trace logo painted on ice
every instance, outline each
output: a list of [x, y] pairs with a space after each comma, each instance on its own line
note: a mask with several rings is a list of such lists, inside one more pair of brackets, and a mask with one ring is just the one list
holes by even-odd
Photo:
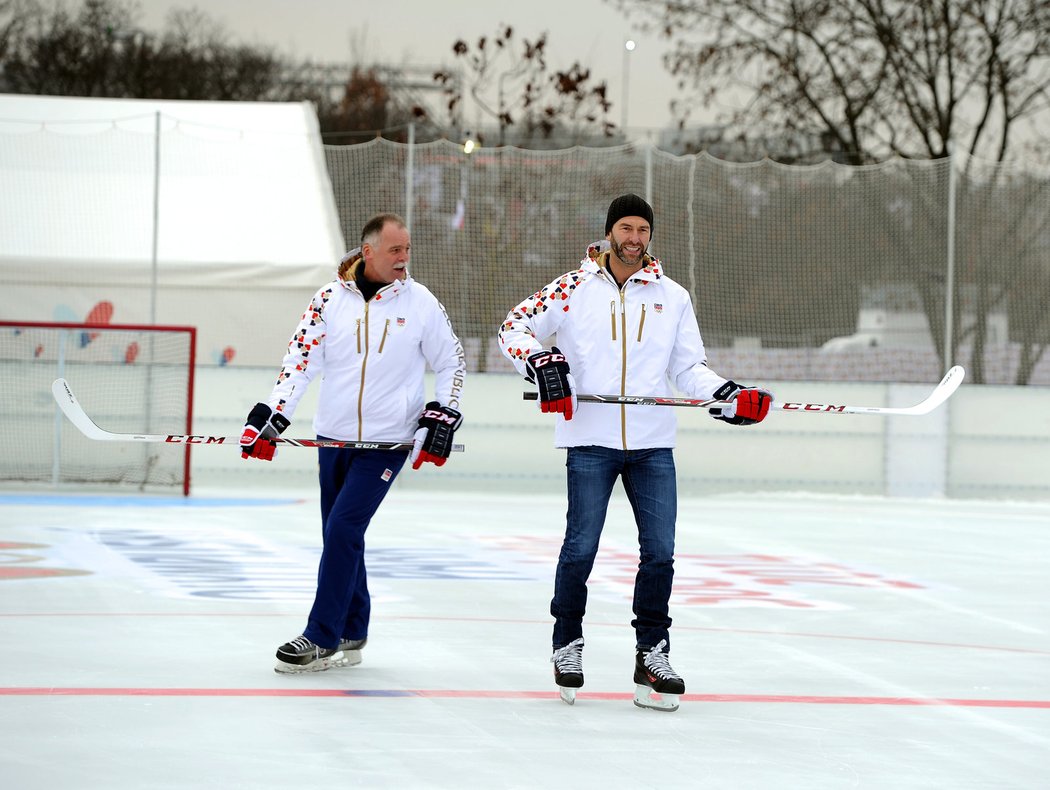
[[[117, 529], [101, 531], [96, 538], [99, 544], [125, 560], [131, 561], [140, 571], [140, 581], [169, 596], [229, 600], [312, 600], [316, 586], [317, 557], [314, 549], [300, 550], [270, 543], [260, 537], [237, 531], [180, 530], [177, 536], [137, 529]], [[368, 579], [403, 579], [499, 581], [534, 581], [545, 576], [528, 567], [470, 544], [458, 549], [439, 547], [400, 548], [390, 547], [369, 547]]]
[[[923, 584], [833, 562], [808, 558], [755, 553], [751, 554], [677, 554], [675, 560], [675, 572], [671, 604], [675, 606], [685, 605], [731, 607], [757, 606], [774, 608], [836, 610], [851, 608], [831, 595], [823, 595], [823, 600], [812, 597], [813, 589], [831, 590], [838, 588], [895, 589], [926, 589]], [[638, 561], [637, 550], [601, 548], [587, 586], [592, 594], [620, 599], [632, 596]], [[557, 556], [559, 541], [512, 535], [495, 541], [500, 547], [539, 557]]]
[[11, 580], [37, 579], [51, 577], [88, 575], [91, 571], [86, 570], [40, 566], [36, 564], [47, 559], [45, 555], [50, 546], [46, 544], [5, 541], [0, 541], [0, 581]]

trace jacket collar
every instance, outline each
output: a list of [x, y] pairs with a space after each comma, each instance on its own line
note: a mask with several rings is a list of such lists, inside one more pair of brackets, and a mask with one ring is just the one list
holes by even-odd
[[[362, 294], [356, 283], [356, 272], [358, 266], [364, 265], [361, 257], [357, 256], [352, 261], [348, 269], [341, 275], [337, 274], [337, 280], [344, 289], [360, 294]], [[405, 280], [397, 280], [379, 289], [373, 299], [377, 301], [393, 298], [408, 287], [412, 281], [411, 275], [406, 273]]]
[[[611, 254], [609, 240], [601, 240], [588, 246], [586, 256], [581, 262], [581, 269], [596, 273], [607, 267], [609, 258]], [[633, 274], [629, 279], [644, 282], [655, 282], [663, 277], [662, 264], [660, 260], [646, 253], [642, 268]]]

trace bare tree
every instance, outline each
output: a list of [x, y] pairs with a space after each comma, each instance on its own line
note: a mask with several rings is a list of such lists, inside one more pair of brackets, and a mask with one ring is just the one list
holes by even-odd
[[517, 41], [512, 26], [501, 24], [493, 37], [483, 36], [472, 46], [462, 40], [456, 41], [451, 50], [463, 66], [466, 74], [443, 70], [434, 74], [435, 81], [445, 86], [449, 116], [453, 126], [462, 126], [461, 115], [464, 109], [464, 85], [475, 106], [499, 126], [497, 145], [506, 144], [511, 129], [515, 130], [517, 143], [527, 145], [537, 138], [549, 138], [557, 131], [571, 134], [576, 142], [586, 135], [611, 135], [614, 127], [607, 119], [611, 105], [607, 98], [607, 83], [593, 83], [590, 70], [575, 62], [565, 71], [549, 70], [546, 57], [547, 37], [546, 31], [533, 41], [523, 38]]
[[[408, 126], [409, 121], [427, 122], [426, 113], [392, 90], [375, 68], [358, 65], [345, 68], [345, 84], [335, 93], [329, 75], [319, 82], [313, 64], [286, 62], [267, 49], [240, 45], [207, 14], [194, 8], [173, 8], [168, 14], [162, 32], [147, 31], [139, 26], [137, 6], [130, 0], [84, 0], [78, 8], [62, 2], [46, 6], [38, 0], [0, 0], [0, 63], [8, 92], [137, 98], [244, 101], [310, 101], [315, 105], [322, 133], [337, 136], [341, 143], [354, 134]], [[400, 139], [396, 128], [387, 136]], [[439, 132], [428, 127], [431, 137]]]
[[[31, 0], [0, 0], [0, 65], [5, 60], [13, 42], [21, 36], [35, 5]], [[3, 90], [2, 79], [2, 71], [0, 71], [0, 90]]]
[[75, 14], [60, 4], [48, 9], [37, 3], [20, 3], [18, 8], [17, 33], [11, 39], [4, 54], [4, 74], [9, 90], [22, 93], [63, 94], [90, 96], [112, 95], [108, 86], [121, 82], [119, 55], [118, 31], [131, 28], [131, 13], [129, 7], [118, 2], [88, 0]]
[[283, 64], [272, 50], [239, 44], [233, 41], [229, 33], [205, 13], [193, 8], [173, 10], [168, 16], [166, 27], [155, 50], [158, 67], [155, 76], [165, 98], [241, 101], [279, 99], [279, 77]]
[[874, 204], [867, 209], [869, 221], [884, 229], [881, 244], [895, 251], [894, 264], [871, 276], [884, 282], [911, 282], [924, 305], [938, 354], [949, 331], [953, 358], [963, 344], [971, 348], [971, 380], [982, 382], [988, 315], [1010, 309], [1010, 337], [1022, 347], [1019, 383], [1028, 376], [1050, 341], [1047, 320], [1028, 320], [1034, 310], [1031, 294], [1050, 295], [1050, 264], [1044, 252], [1049, 223], [1040, 212], [1041, 199], [1015, 203], [1018, 194], [1046, 194], [1045, 179], [1017, 177], [1006, 171], [970, 172], [978, 157], [1001, 162], [1025, 154], [1050, 154], [1050, 5], [1044, 0], [609, 0], [648, 29], [657, 29], [674, 44], [664, 63], [687, 94], [673, 109], [682, 124], [697, 107], [719, 107], [729, 134], [802, 133], [825, 140], [828, 149], [842, 152], [848, 164], [867, 164], [894, 156], [938, 160], [954, 151], [967, 154], [956, 216], [948, 218], [946, 191], [912, 191], [914, 219], [925, 223], [929, 238], [946, 238], [950, 228], [956, 227], [955, 303], [966, 293], [975, 313], [964, 328], [959, 311], [954, 314], [954, 326], [945, 328], [945, 262], [922, 255], [899, 228], [890, 205]]
[[426, 110], [418, 105], [406, 103], [381, 76], [377, 68], [356, 65], [349, 69], [349, 76], [338, 100], [334, 101], [326, 95], [304, 86], [300, 93], [313, 101], [317, 109], [321, 133], [326, 142], [342, 144], [366, 141], [379, 135], [398, 142], [406, 142], [408, 123], [426, 124], [428, 120]]
[[18, 93], [147, 98], [215, 100], [255, 100], [275, 98], [280, 61], [268, 51], [230, 43], [227, 33], [206, 16], [198, 11], [176, 11], [171, 15], [168, 28], [161, 36], [139, 28], [137, 6], [129, 0], [86, 0], [74, 11], [62, 3], [46, 6], [35, 2], [13, 2], [8, 23], [0, 31], [10, 31], [1, 60], [7, 90]]
[[850, 162], [860, 164], [893, 155], [924, 158], [945, 157], [950, 140], [962, 151], [1003, 160], [1014, 142], [1017, 124], [1034, 120], [1048, 108], [1050, 73], [1050, 8], [1044, 0], [610, 0], [632, 18], [644, 20], [642, 27], [661, 31], [674, 44], [664, 63], [689, 96], [675, 103], [675, 116], [684, 121], [696, 106], [709, 107], [737, 99], [739, 106], [723, 113], [723, 118], [734, 129], [774, 128], [822, 134], [847, 153]]

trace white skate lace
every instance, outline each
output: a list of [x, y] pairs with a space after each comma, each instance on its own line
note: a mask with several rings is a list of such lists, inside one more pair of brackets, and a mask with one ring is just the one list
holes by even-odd
[[582, 651], [584, 644], [583, 637], [577, 639], [565, 646], [554, 651], [551, 660], [562, 674], [574, 673], [578, 673], [582, 674]]
[[304, 636], [300, 636], [290, 641], [292, 642], [288, 643], [295, 648], [297, 652], [307, 652], [317, 647], [311, 641]]
[[645, 667], [662, 679], [683, 680], [671, 667], [669, 661], [669, 655], [662, 650], [667, 644], [666, 640], [662, 640], [659, 644], [651, 650], [645, 655], [644, 662]]

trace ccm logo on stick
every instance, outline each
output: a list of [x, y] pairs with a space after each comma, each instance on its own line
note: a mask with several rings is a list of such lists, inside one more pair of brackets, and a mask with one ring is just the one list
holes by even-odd
[[782, 408], [786, 410], [823, 411], [828, 412], [844, 412], [845, 406], [839, 406], [819, 404], [813, 404], [785, 403]]
[[225, 437], [204, 436], [192, 435], [168, 435], [165, 441], [171, 443], [204, 444], [220, 444], [224, 443]]

